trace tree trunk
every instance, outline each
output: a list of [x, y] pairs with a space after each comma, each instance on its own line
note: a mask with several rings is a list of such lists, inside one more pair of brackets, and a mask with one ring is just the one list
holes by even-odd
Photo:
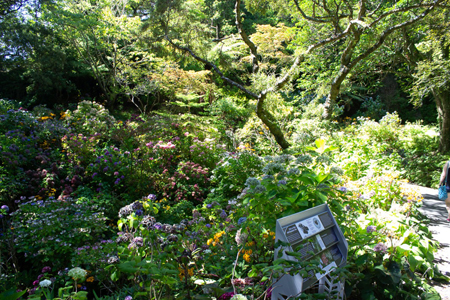
[[283, 132], [279, 126], [277, 121], [273, 115], [263, 107], [265, 98], [267, 94], [263, 93], [258, 96], [256, 114], [260, 119], [269, 129], [269, 130], [274, 137], [279, 146], [284, 150], [290, 147], [289, 142], [285, 138]]
[[324, 110], [323, 117], [325, 119], [331, 119], [332, 117], [333, 109], [336, 102], [336, 100], [340, 92], [341, 85], [344, 80], [347, 76], [349, 74], [350, 70], [347, 66], [341, 66], [341, 68], [337, 76], [336, 76], [331, 84], [330, 91], [327, 96], [324, 106]]
[[435, 99], [438, 113], [438, 117], [440, 126], [439, 152], [443, 154], [450, 152], [450, 91], [447, 89], [437, 91], [433, 90], [433, 95]]

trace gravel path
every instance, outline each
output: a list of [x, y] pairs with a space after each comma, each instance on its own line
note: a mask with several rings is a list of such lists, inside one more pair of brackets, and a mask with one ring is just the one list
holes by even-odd
[[[447, 212], [443, 201], [439, 200], [438, 196], [437, 189], [433, 189], [419, 186], [414, 186], [419, 188], [424, 198], [422, 208], [419, 210], [430, 219], [430, 224], [429, 228], [433, 235], [433, 239], [440, 243], [440, 247], [438, 251], [435, 255], [435, 262], [442, 274], [450, 276], [450, 222], [447, 221]], [[441, 296], [442, 300], [450, 300], [450, 283], [442, 283], [433, 281], [432, 284], [434, 288], [438, 291]]]

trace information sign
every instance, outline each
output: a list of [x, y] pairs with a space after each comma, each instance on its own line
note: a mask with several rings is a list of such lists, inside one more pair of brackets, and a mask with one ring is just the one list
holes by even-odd
[[295, 252], [300, 254], [301, 260], [310, 261], [308, 260], [316, 259], [320, 261], [320, 272], [309, 271], [308, 276], [303, 278], [298, 274], [293, 276], [289, 275], [285, 275], [273, 285], [272, 300], [286, 299], [297, 296], [330, 273], [334, 269], [345, 265], [347, 258], [348, 245], [328, 206], [325, 204], [285, 217], [277, 220], [276, 229], [276, 241], [280, 240], [290, 244], [289, 246], [276, 249], [274, 258], [278, 258], [279, 251], [282, 251], [282, 258], [289, 260], [297, 260], [285, 252]]

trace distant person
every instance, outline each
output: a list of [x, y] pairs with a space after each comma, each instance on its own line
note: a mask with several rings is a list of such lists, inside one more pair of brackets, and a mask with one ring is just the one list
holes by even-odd
[[450, 179], [448, 175], [449, 163], [450, 162], [446, 162], [443, 168], [443, 170], [440, 179], [440, 185], [445, 185], [447, 190], [447, 199], [446, 197], [445, 202], [446, 208], [448, 213], [447, 220], [448, 221], [450, 222], [450, 194], [449, 196], [450, 189], [450, 185], [449, 183]]

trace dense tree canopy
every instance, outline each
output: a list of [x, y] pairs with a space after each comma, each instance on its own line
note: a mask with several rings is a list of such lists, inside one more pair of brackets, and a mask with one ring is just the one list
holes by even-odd
[[[1, 96], [19, 99], [37, 104], [67, 104], [81, 97], [100, 97], [110, 108], [129, 103], [143, 111], [158, 107], [188, 107], [198, 103], [213, 102], [214, 98], [239, 91], [243, 97], [256, 100], [255, 112], [281, 147], [285, 149], [290, 145], [270, 103], [284, 101], [268, 94], [299, 94], [304, 99], [313, 99], [324, 102], [323, 118], [333, 119], [342, 113], [341, 105], [351, 106], [352, 101], [345, 101], [341, 94], [358, 94], [357, 99], [368, 99], [373, 96], [375, 86], [389, 73], [397, 74], [397, 80], [412, 82], [412, 72], [399, 72], [402, 63], [396, 63], [380, 70], [379, 66], [400, 54], [391, 48], [393, 39], [404, 45], [403, 49], [417, 49], [408, 55], [410, 68], [417, 71], [417, 83], [412, 94], [405, 88], [406, 100], [421, 95], [434, 98], [442, 121], [442, 132], [450, 131], [450, 122], [443, 104], [446, 92], [442, 90], [444, 83], [435, 81], [446, 76], [433, 76], [436, 85], [430, 86], [432, 68], [444, 71], [448, 54], [448, 46], [445, 29], [448, 16], [445, 0], [425, 1], [299, 1], [295, 0], [275, 1], [214, 1], [206, 0], [176, 1], [88, 1], [75, 1], [45, 1], [41, 2], [9, 1], [2, 3], [1, 35], [2, 85], [8, 87], [1, 91]], [[448, 151], [447, 141], [442, 140], [441, 151]], [[364, 88], [366, 93], [353, 89], [356, 85]]]

